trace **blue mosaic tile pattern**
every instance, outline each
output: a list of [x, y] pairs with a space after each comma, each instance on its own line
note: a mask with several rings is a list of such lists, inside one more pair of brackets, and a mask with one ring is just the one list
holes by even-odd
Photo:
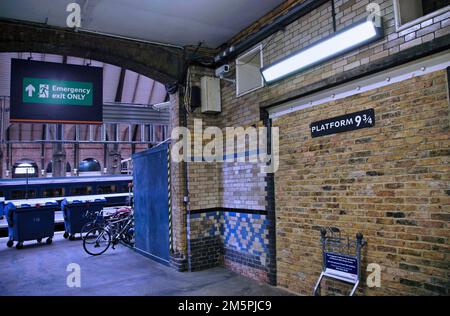
[[262, 266], [266, 266], [268, 251], [268, 232], [266, 215], [231, 212], [214, 211], [214, 212], [199, 213], [191, 214], [189, 226], [189, 239], [193, 242], [207, 238], [216, 237], [220, 237], [226, 253], [234, 253], [235, 260], [242, 261], [238, 257], [247, 258], [247, 256]]
[[268, 232], [266, 216], [264, 215], [229, 212], [224, 212], [224, 226], [223, 231], [224, 247], [246, 253], [260, 258], [262, 264], [265, 264], [268, 250]]

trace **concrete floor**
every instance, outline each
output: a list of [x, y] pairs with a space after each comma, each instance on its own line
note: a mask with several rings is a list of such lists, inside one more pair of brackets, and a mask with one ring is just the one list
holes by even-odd
[[[6, 247], [7, 238], [0, 238], [0, 295], [133, 295], [196, 296], [211, 295], [224, 296], [266, 296], [291, 295], [284, 291], [246, 278], [220, 267], [203, 271], [190, 273], [184, 272], [177, 272], [170, 268], [152, 261], [121, 245], [117, 246], [115, 250], [110, 249], [103, 255], [96, 257], [90, 256], [84, 252], [81, 240], [71, 241], [63, 239], [62, 234], [57, 232], [52, 245], [39, 245], [34, 242], [25, 243], [24, 249], [20, 250]], [[69, 274], [66, 270], [69, 263], [77, 263], [81, 269], [81, 288], [69, 288], [65, 282]]]

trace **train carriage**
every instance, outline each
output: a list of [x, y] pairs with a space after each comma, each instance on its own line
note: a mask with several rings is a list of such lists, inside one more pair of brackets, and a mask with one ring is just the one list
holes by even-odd
[[121, 193], [128, 193], [128, 184], [132, 182], [132, 176], [126, 175], [116, 175], [114, 176], [87, 176], [73, 177], [51, 178], [29, 178], [28, 180], [23, 178], [17, 179], [0, 179], [0, 197], [4, 197], [7, 200], [14, 200], [32, 198], [61, 198], [69, 196], [90, 195]]

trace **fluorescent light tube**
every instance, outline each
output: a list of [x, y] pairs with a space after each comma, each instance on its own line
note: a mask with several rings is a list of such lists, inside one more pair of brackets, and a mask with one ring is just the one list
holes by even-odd
[[294, 53], [279, 61], [262, 69], [262, 75], [267, 83], [271, 83], [282, 79], [290, 75], [294, 74], [325, 61], [373, 41], [377, 40], [383, 36], [382, 28], [376, 26], [374, 22], [370, 20], [366, 19], [348, 27], [306, 48]]

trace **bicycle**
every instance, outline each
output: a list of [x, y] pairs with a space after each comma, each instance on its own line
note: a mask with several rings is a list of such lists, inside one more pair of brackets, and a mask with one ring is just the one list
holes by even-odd
[[84, 217], [92, 219], [82, 227], [81, 232], [82, 237], [93, 228], [105, 227], [109, 221], [123, 217], [127, 215], [131, 212], [131, 207], [124, 207], [115, 211], [114, 213], [105, 215], [105, 211], [103, 210], [95, 212], [90, 211], [86, 211]]
[[83, 247], [86, 252], [91, 255], [96, 256], [103, 254], [111, 245], [114, 250], [115, 246], [121, 241], [130, 246], [134, 246], [134, 218], [132, 210], [127, 215], [125, 211], [121, 212], [119, 211], [112, 216], [104, 227], [95, 227], [90, 230], [83, 239]]
[[92, 229], [98, 227], [103, 227], [106, 223], [106, 219], [102, 211], [101, 211], [94, 212], [87, 210], [84, 216], [85, 217], [91, 220], [81, 227], [81, 237], [86, 236], [84, 235]]

